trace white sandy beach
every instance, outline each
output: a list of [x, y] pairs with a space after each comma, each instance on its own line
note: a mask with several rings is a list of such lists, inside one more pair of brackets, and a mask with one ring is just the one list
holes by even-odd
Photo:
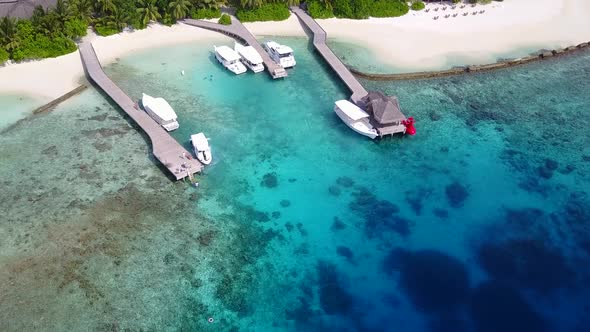
[[[567, 46], [590, 40], [590, 2], [583, 0], [507, 0], [503, 2], [493, 2], [489, 5], [434, 12], [433, 8], [440, 5], [428, 5], [430, 12], [411, 12], [405, 17], [361, 20], [328, 19], [319, 21], [331, 38], [351, 42], [370, 48], [382, 62], [405, 71], [433, 70], [463, 64], [476, 64], [494, 62], [498, 57], [510, 55], [525, 56], [526, 50], [549, 49]], [[23, 94], [38, 98], [41, 104], [66, 93], [79, 85], [84, 74], [79, 56], [76, 52], [57, 58], [11, 65], [0, 68], [0, 94]], [[212, 39], [228, 39], [221, 34], [181, 24], [170, 27], [154, 25], [144, 30], [123, 33], [107, 37], [90, 37], [101, 61], [106, 64], [130, 52], [153, 47]], [[288, 20], [280, 22], [259, 22], [246, 24], [253, 34], [260, 36], [274, 35], [291, 36], [306, 36], [296, 17], [292, 16]], [[460, 13], [477, 11], [485, 9], [485, 13], [463, 17]], [[444, 18], [445, 13], [459, 13], [458, 17]], [[441, 16], [437, 21], [431, 18], [436, 15]]]
[[[398, 18], [372, 18], [360, 21], [354, 20], [330, 19], [319, 21], [330, 37], [343, 41], [350, 41], [373, 50], [379, 60], [405, 72], [435, 70], [459, 65], [493, 63], [500, 57], [519, 57], [540, 49], [554, 49], [590, 41], [590, 1], [584, 0], [504, 0], [506, 1], [470, 7], [433, 11], [440, 4], [428, 4], [429, 11], [413, 12]], [[457, 17], [444, 18], [444, 15], [458, 13]], [[486, 10], [483, 14], [471, 15], [475, 11]], [[432, 18], [439, 15], [437, 21]], [[469, 15], [463, 16], [466, 11]]]

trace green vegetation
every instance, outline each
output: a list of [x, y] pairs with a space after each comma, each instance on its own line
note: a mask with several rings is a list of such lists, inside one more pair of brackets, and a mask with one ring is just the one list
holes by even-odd
[[210, 8], [202, 8], [200, 9], [193, 9], [190, 14], [190, 17], [194, 19], [208, 19], [219, 18], [221, 15], [221, 11], [217, 8], [208, 9]]
[[269, 3], [260, 5], [256, 5], [255, 2], [262, 0], [244, 0], [255, 4], [247, 4], [247, 6], [253, 6], [251, 7], [247, 7], [237, 10], [236, 15], [239, 20], [243, 22], [266, 21], [280, 21], [288, 19], [290, 15], [290, 11], [289, 11], [286, 3]]
[[[85, 35], [88, 27], [93, 27], [97, 34], [104, 36], [115, 34], [126, 28], [143, 29], [151, 22], [159, 22], [171, 26], [178, 20], [188, 17], [199, 19], [219, 18], [220, 24], [230, 24], [231, 20], [229, 16], [221, 14], [219, 6], [229, 4], [237, 9], [236, 15], [242, 22], [263, 21], [278, 21], [287, 19], [290, 15], [288, 7], [300, 4], [297, 0], [214, 0], [57, 0], [55, 7], [46, 11], [38, 6], [30, 19], [0, 18], [0, 63], [12, 58], [17, 61], [59, 56], [76, 50], [75, 40]], [[410, 9], [404, 0], [310, 0], [306, 3], [311, 16], [315, 18], [326, 18], [335, 17], [362, 19], [371, 17], [389, 17], [405, 15]]]
[[417, 11], [421, 10], [425, 8], [425, 4], [421, 1], [415, 1], [417, 2], [413, 2], [411, 6], [411, 9]]
[[371, 8], [371, 12], [370, 16], [375, 17], [395, 17], [402, 16], [408, 13], [409, 9], [406, 2], [386, 0], [377, 0], [372, 4]]
[[226, 14], [224, 14], [219, 18], [218, 23], [220, 24], [227, 25], [231, 25], [232, 21], [230, 16]]
[[319, 1], [317, 0], [311, 0], [313, 1], [307, 3], [308, 5], [308, 11], [311, 17], [322, 19], [335, 17], [332, 8], [326, 8], [326, 6]]
[[0, 49], [0, 64], [4, 63], [5, 62], [9, 59], [9, 55], [8, 52], [1, 48]]
[[218, 7], [226, 2], [223, 0], [58, 0], [54, 8], [46, 10], [38, 6], [30, 19], [24, 19], [4, 18], [0, 19], [0, 59], [3, 63], [6, 57], [18, 61], [28, 59], [35, 59], [59, 56], [76, 50], [75, 40], [85, 35], [88, 26], [92, 26], [97, 34], [104, 36], [115, 34], [128, 27], [139, 29], [145, 28], [150, 22], [158, 21], [168, 25], [174, 24], [177, 20], [190, 16], [194, 18], [214, 18], [222, 16]]
[[72, 39], [77, 38], [86, 34], [86, 24], [68, 14], [66, 5], [62, 0], [58, 0], [56, 8], [50, 11], [46, 12], [40, 7], [36, 8], [30, 20], [18, 20], [14, 18], [3, 17], [0, 21], [0, 58], [5, 60], [7, 53], [9, 58], [18, 61], [26, 59], [35, 59], [59, 56], [76, 50], [76, 46]]
[[327, 18], [335, 16], [341, 18], [364, 19], [371, 17], [395, 17], [405, 15], [409, 10], [407, 3], [401, 0], [313, 0], [308, 3], [308, 10], [311, 16], [315, 18]]

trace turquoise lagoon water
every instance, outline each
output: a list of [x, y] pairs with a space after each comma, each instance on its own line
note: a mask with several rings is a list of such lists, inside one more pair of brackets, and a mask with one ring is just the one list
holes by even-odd
[[298, 64], [284, 81], [271, 81], [265, 74], [233, 76], [220, 68], [210, 53], [213, 45], [202, 43], [151, 50], [126, 57], [106, 69], [109, 76], [136, 100], [142, 92], [167, 98], [179, 115], [181, 127], [172, 135], [188, 147], [190, 134], [202, 131], [209, 135], [215, 161], [199, 179], [199, 189], [168, 180], [149, 155], [144, 137], [100, 94], [91, 88], [58, 107], [55, 111], [28, 119], [0, 135], [0, 180], [2, 184], [0, 235], [0, 330], [91, 331], [584, 331], [588, 324], [589, 202], [590, 134], [590, 54], [586, 53], [505, 71], [447, 79], [404, 82], [363, 82], [370, 88], [397, 95], [406, 114], [416, 117], [418, 135], [372, 142], [351, 132], [331, 111], [334, 100], [347, 97], [346, 91], [313, 53], [305, 38], [280, 38], [295, 49]]

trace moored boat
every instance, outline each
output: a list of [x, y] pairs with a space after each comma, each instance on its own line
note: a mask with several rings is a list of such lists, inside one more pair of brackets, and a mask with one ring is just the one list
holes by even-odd
[[241, 74], [246, 72], [246, 68], [240, 60], [241, 58], [239, 54], [228, 46], [214, 46], [214, 51], [216, 59], [227, 69], [232, 72], [236, 74]]
[[356, 132], [360, 134], [368, 137], [372, 139], [376, 138], [378, 134], [376, 130], [370, 123], [368, 114], [360, 108], [354, 104], [346, 100], [339, 100], [335, 102], [334, 111], [345, 124], [349, 127]]
[[142, 104], [147, 114], [159, 124], [167, 131], [171, 131], [180, 127], [177, 121], [177, 115], [167, 101], [161, 97], [155, 98], [143, 93], [142, 98]]
[[191, 135], [191, 143], [193, 147], [194, 152], [196, 156], [199, 161], [206, 165], [210, 164], [212, 159], [211, 150], [208, 140], [202, 132], [197, 134]]
[[280, 65], [284, 68], [290, 68], [295, 66], [296, 62], [293, 54], [293, 50], [288, 46], [279, 44], [273, 41], [268, 41], [263, 44], [264, 47], [273, 61]]
[[250, 46], [244, 46], [236, 42], [234, 46], [234, 50], [239, 54], [243, 63], [255, 73], [262, 72], [264, 69], [263, 60], [259, 53], [258, 53], [254, 47]]

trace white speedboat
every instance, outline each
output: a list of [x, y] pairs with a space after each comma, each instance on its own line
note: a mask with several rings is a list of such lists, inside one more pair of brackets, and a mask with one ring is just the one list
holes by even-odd
[[373, 127], [369, 121], [369, 114], [364, 111], [360, 108], [354, 104], [346, 100], [340, 100], [335, 102], [334, 111], [346, 125], [356, 132], [360, 134], [368, 137], [372, 139], [376, 138], [378, 135], [377, 130]]
[[209, 145], [208, 140], [202, 132], [197, 134], [191, 135], [191, 142], [196, 156], [199, 161], [208, 166], [211, 162], [212, 157], [211, 153], [211, 149]]
[[244, 46], [235, 42], [234, 49], [240, 56], [243, 63], [255, 73], [260, 72], [264, 70], [263, 60], [259, 53], [258, 53], [254, 47], [250, 46]]
[[214, 46], [215, 55], [217, 60], [226, 68], [232, 72], [236, 74], [241, 74], [246, 72], [246, 68], [240, 60], [240, 55], [229, 47], [227, 46], [219, 46], [221, 47]]
[[289, 47], [284, 45], [281, 45], [273, 41], [268, 41], [263, 44], [264, 47], [269, 54], [272, 60], [284, 68], [290, 68], [295, 66], [296, 62], [293, 54], [293, 50]]
[[177, 115], [167, 101], [161, 97], [155, 98], [143, 93], [142, 100], [142, 104], [147, 113], [151, 117], [167, 131], [171, 131], [180, 127], [177, 121]]

